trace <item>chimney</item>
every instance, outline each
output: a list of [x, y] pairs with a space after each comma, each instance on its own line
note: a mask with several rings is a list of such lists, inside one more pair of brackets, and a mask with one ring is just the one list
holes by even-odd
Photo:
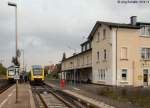
[[137, 21], [137, 16], [132, 16], [130, 17], [131, 25], [135, 26]]

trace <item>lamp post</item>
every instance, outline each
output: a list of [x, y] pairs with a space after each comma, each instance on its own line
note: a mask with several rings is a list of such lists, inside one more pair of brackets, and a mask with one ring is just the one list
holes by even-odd
[[[15, 21], [16, 25], [15, 23], [16, 30], [15, 28], [16, 32], [16, 59], [18, 62], [18, 24], [17, 19], [18, 21], [17, 16], [17, 4], [16, 3], [8, 2], [8, 6], [16, 7], [15, 8]], [[16, 80], [16, 104], [18, 101], [18, 77]], [[16, 74], [18, 74], [17, 72]], [[19, 69], [18, 70], [19, 72]]]

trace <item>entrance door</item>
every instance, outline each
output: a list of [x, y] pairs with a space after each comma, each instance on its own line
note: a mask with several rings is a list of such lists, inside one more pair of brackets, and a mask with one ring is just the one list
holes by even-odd
[[143, 78], [144, 76], [143, 80], [144, 86], [148, 86], [148, 69], [144, 69], [143, 72]]

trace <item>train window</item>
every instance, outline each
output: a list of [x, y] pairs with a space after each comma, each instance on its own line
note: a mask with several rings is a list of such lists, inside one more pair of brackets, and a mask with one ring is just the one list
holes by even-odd
[[37, 69], [33, 69], [33, 74], [36, 75], [42, 75], [42, 69], [36, 68]]
[[9, 76], [13, 76], [15, 74], [13, 70], [11, 70], [8, 72]]

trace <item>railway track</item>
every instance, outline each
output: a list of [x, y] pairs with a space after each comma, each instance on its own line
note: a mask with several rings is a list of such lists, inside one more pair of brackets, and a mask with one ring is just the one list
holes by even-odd
[[40, 85], [38, 86], [32, 86], [32, 90], [36, 106], [38, 107], [36, 108], [74, 108], [71, 104], [64, 100], [60, 97], [56, 95], [53, 91], [49, 90], [49, 88], [44, 85]]
[[44, 85], [34, 86], [32, 86], [32, 91], [34, 96], [35, 102], [35, 103], [37, 106], [37, 108], [100, 108], [96, 106], [79, 99], [68, 94], [67, 94], [60, 90], [56, 90], [49, 86], [45, 84]]
[[87, 102], [84, 100], [82, 100], [77, 97], [75, 97], [67, 93], [63, 92], [64, 91], [57, 89], [58, 90], [54, 90], [54, 88], [46, 84], [44, 85], [48, 87], [48, 89], [53, 90], [56, 92], [54, 93], [58, 95], [68, 102], [73, 105], [73, 108], [101, 108], [97, 106]]
[[12, 86], [14, 84], [6, 83], [3, 82], [4, 84], [0, 86], [0, 95], [2, 93]]

